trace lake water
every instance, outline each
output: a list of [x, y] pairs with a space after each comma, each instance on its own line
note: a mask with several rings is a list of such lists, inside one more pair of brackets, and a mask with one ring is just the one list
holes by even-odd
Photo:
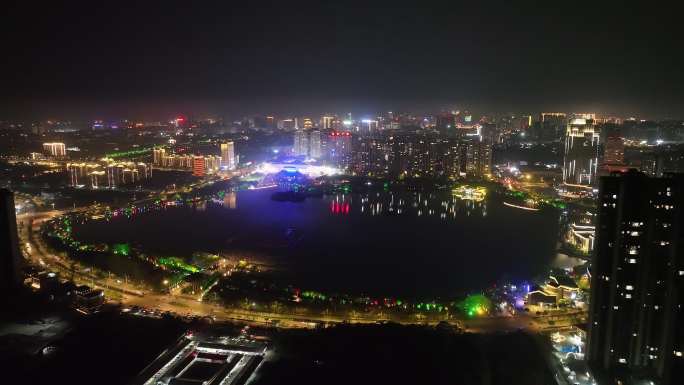
[[338, 195], [310, 198], [301, 203], [275, 201], [271, 199], [272, 190], [248, 190], [227, 194], [223, 201], [165, 209], [137, 215], [131, 218], [119, 217], [107, 222], [92, 222], [73, 228], [76, 238], [88, 241], [129, 242], [152, 254], [184, 256], [198, 251], [250, 257], [269, 261], [293, 286], [320, 291], [424, 298], [438, 296], [448, 297], [487, 287], [503, 279], [529, 279], [546, 272], [554, 259], [558, 228], [558, 215], [553, 211], [529, 211], [505, 206], [498, 197], [490, 195], [482, 202], [465, 201], [454, 198], [448, 193], [379, 193]]

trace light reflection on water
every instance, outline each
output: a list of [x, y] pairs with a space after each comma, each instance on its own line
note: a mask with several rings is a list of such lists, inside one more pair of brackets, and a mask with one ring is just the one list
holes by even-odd
[[435, 216], [441, 219], [456, 219], [458, 215], [474, 215], [487, 217], [487, 204], [486, 200], [478, 202], [471, 200], [466, 200], [455, 197], [446, 197], [442, 194], [427, 194], [421, 193], [407, 194], [383, 193], [376, 193], [355, 195], [351, 194], [338, 194], [324, 199], [330, 200], [330, 212], [335, 215], [349, 215], [353, 207], [363, 214], [372, 216], [381, 215], [392, 215]]
[[308, 199], [301, 203], [273, 201], [269, 190], [244, 191], [207, 202], [148, 211], [129, 219], [120, 215], [109, 222], [95, 222], [74, 228], [75, 237], [88, 241], [127, 242], [138, 245], [151, 255], [189, 255], [196, 251], [265, 258], [283, 271], [288, 282], [299, 287], [335, 292], [420, 296], [449, 295], [488, 286], [501, 279], [527, 279], [545, 272], [554, 258], [558, 229], [558, 217], [552, 212], [532, 212], [503, 206], [498, 198], [491, 196], [480, 202], [460, 200], [447, 193], [398, 193], [340, 194]]

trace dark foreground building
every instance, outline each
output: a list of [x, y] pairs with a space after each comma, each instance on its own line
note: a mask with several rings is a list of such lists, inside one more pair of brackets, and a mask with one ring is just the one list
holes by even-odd
[[21, 257], [19, 248], [14, 199], [14, 195], [11, 191], [4, 189], [0, 189], [0, 289], [2, 293], [6, 293], [10, 290], [17, 288], [20, 284], [20, 269]]
[[587, 358], [599, 377], [603, 374], [614, 383], [630, 384], [653, 380], [658, 384], [677, 384], [684, 380], [684, 328], [682, 312], [684, 273], [684, 231], [682, 219], [684, 196], [684, 176], [673, 174], [658, 178], [650, 178], [636, 171], [601, 178], [596, 245], [592, 266], [592, 286]]

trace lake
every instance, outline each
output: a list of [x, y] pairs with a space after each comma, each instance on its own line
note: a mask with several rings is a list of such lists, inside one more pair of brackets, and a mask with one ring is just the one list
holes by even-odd
[[74, 226], [75, 238], [90, 242], [128, 242], [139, 247], [149, 254], [185, 256], [197, 251], [241, 256], [268, 262], [291, 284], [302, 289], [341, 293], [398, 296], [410, 298], [449, 297], [484, 288], [503, 280], [530, 279], [545, 273], [555, 257], [559, 225], [558, 213], [552, 210], [530, 211], [503, 205], [500, 197], [490, 193], [483, 202], [455, 199], [449, 192], [429, 193], [395, 193], [341, 194], [306, 199], [303, 203], [271, 200], [272, 189], [229, 192], [223, 200], [163, 209], [129, 217], [117, 217], [108, 222], [98, 221]]

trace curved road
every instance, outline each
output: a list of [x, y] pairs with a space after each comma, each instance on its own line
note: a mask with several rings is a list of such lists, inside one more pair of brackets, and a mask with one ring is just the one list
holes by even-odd
[[[320, 315], [307, 313], [293, 314], [274, 313], [223, 307], [186, 296], [156, 293], [116, 277], [100, 278], [94, 274], [92, 268], [81, 269], [78, 264], [51, 252], [42, 240], [39, 231], [43, 222], [63, 214], [63, 211], [54, 210], [40, 213], [18, 215], [17, 220], [20, 225], [19, 234], [24, 253], [32, 264], [58, 272], [78, 284], [84, 284], [103, 289], [112, 302], [128, 306], [137, 306], [164, 312], [168, 311], [183, 316], [208, 316], [218, 320], [239, 321], [249, 323], [277, 325], [283, 327], [314, 327], [322, 323], [375, 323], [389, 320], [385, 314], [364, 314], [355, 312]], [[461, 327], [470, 332], [493, 332], [523, 329], [535, 332], [566, 328], [578, 323], [584, 314], [576, 312], [545, 317], [535, 317], [525, 313], [506, 317], [484, 317], [468, 319], [448, 319], [449, 324]], [[422, 319], [407, 315], [400, 318], [393, 316], [391, 321], [406, 324], [437, 324], [439, 319]]]

